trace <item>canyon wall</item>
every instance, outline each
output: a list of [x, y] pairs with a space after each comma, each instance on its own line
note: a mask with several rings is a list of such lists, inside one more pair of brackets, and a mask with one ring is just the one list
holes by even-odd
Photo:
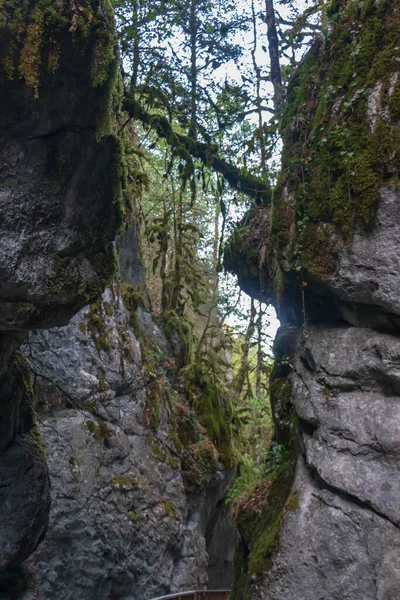
[[238, 520], [240, 538], [237, 552], [233, 598], [239, 600], [340, 600], [395, 600], [400, 586], [399, 424], [400, 278], [399, 108], [400, 104], [400, 3], [379, 0], [360, 3], [350, 1], [332, 2], [328, 14], [330, 24], [308, 52], [290, 85], [283, 121], [283, 168], [272, 207], [255, 208], [246, 218], [226, 256], [227, 267], [238, 273], [243, 289], [276, 305], [282, 326], [275, 343], [276, 364], [271, 379], [271, 397], [275, 426], [275, 443], [284, 448], [283, 463], [266, 483], [262, 499], [244, 506]]
[[[85, 0], [78, 4], [5, 0], [0, 3], [1, 112], [0, 135], [0, 471], [3, 481], [0, 492], [0, 594], [2, 598], [114, 599], [137, 600], [183, 589], [205, 587], [209, 578], [219, 588], [218, 574], [224, 572], [225, 583], [230, 579], [235, 528], [224, 506], [225, 491], [234, 478], [229, 439], [224, 439], [224, 461], [187, 399], [183, 385], [178, 381], [174, 358], [180, 344], [172, 330], [169, 341], [152, 317], [142, 269], [138, 233], [132, 209], [140, 186], [136, 173], [125, 174], [124, 143], [135, 143], [135, 134], [129, 127], [116, 134], [121, 90], [113, 15], [108, 0]], [[216, 531], [229, 537], [231, 543], [222, 553]]]
[[[221, 514], [226, 489], [233, 482], [234, 471], [219, 464], [217, 450], [204, 436], [205, 432], [175, 382], [174, 354], [163, 332], [151, 315], [144, 284], [136, 226], [133, 222], [119, 243], [120, 277], [104, 293], [101, 300], [83, 309], [64, 327], [31, 333], [24, 349], [29, 364], [36, 375], [35, 390], [40, 431], [48, 460], [52, 490], [52, 507], [48, 535], [30, 561], [44, 598], [84, 600], [103, 598], [141, 600], [181, 590], [200, 589], [207, 586], [209, 561], [213, 572], [225, 570], [229, 574], [235, 532], [232, 520]], [[214, 530], [219, 527], [226, 540], [231, 535], [230, 547], [220, 554], [212, 545]], [[213, 581], [218, 589], [221, 581]]]
[[39, 0], [35, 3], [1, 2], [0, 81], [0, 294], [0, 467], [2, 483], [0, 494], [0, 565], [2, 597], [20, 584], [30, 586], [17, 569], [44, 537], [47, 527], [50, 502], [48, 473], [39, 432], [33, 410], [33, 393], [29, 370], [18, 349], [30, 328], [64, 325], [72, 315], [100, 292], [114, 271], [113, 239], [120, 223], [118, 161], [117, 143], [111, 132], [112, 116], [112, 100], [115, 94], [117, 60], [113, 21], [108, 4], [100, 0], [86, 2], [78, 15], [71, 5], [54, 8]]

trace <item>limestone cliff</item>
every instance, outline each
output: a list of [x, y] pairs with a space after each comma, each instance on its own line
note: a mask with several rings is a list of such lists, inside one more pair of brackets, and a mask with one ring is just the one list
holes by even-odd
[[227, 266], [238, 273], [252, 293], [276, 304], [282, 327], [275, 344], [276, 364], [271, 381], [271, 397], [274, 414], [276, 442], [286, 447], [285, 462], [265, 485], [265, 492], [254, 510], [252, 503], [244, 507], [238, 521], [241, 537], [236, 558], [235, 600], [282, 600], [397, 599], [400, 587], [399, 424], [399, 299], [400, 271], [399, 114], [400, 8], [398, 2], [381, 0], [360, 2], [333, 0], [328, 11], [329, 23], [321, 40], [315, 42], [290, 84], [282, 131], [284, 142], [283, 167], [272, 207], [255, 209], [239, 231], [227, 257]]
[[29, 373], [22, 357], [16, 352], [30, 328], [64, 325], [77, 310], [99, 294], [115, 269], [112, 242], [120, 222], [119, 200], [118, 153], [115, 139], [107, 129], [112, 123], [111, 111], [117, 62], [113, 22], [107, 2], [100, 0], [84, 1], [78, 15], [72, 5], [60, 3], [54, 9], [48, 2], [20, 2], [1, 0], [0, 5], [0, 115], [0, 396], [0, 467], [2, 483], [0, 493], [0, 573], [3, 581], [10, 575], [11, 580], [1, 585], [2, 597], [21, 583], [15, 569], [35, 548], [46, 532], [49, 510], [49, 481], [42, 445], [32, 409], [33, 396]]
[[[79, 3], [18, 0], [0, 0], [0, 83], [3, 93], [0, 99], [0, 308], [0, 473], [3, 481], [0, 492], [0, 598], [114, 599], [137, 600], [182, 589], [201, 588], [223, 571], [229, 581], [235, 530], [222, 500], [234, 474], [229, 456], [230, 440], [224, 437], [224, 462], [186, 397], [184, 384], [177, 379], [172, 347], [150, 313], [134, 219], [128, 216], [141, 175], [127, 170], [123, 146], [130, 127], [117, 135], [115, 124], [119, 101], [118, 62], [112, 12], [107, 0], [83, 0]], [[222, 552], [216, 531], [229, 537], [231, 543]], [[170, 340], [179, 353], [179, 341], [170, 327]], [[203, 384], [194, 377], [189, 381], [195, 391]], [[208, 426], [215, 421], [208, 407]], [[219, 406], [218, 418], [223, 420], [223, 408]], [[50, 502], [50, 482], [52, 505], [48, 534]]]
[[[134, 221], [119, 243], [120, 277], [104, 293], [101, 300], [83, 309], [64, 327], [31, 333], [25, 350], [28, 362], [36, 376], [35, 391], [41, 433], [49, 464], [52, 493], [52, 508], [48, 535], [30, 561], [44, 598], [84, 600], [103, 598], [141, 600], [180, 590], [201, 589], [207, 585], [208, 574], [217, 588], [230, 583], [235, 530], [223, 501], [227, 487], [232, 483], [234, 471], [218, 462], [218, 455], [176, 381], [174, 354], [163, 332], [151, 315], [144, 285], [137, 230]], [[218, 535], [223, 535], [224, 546], [221, 551]]]

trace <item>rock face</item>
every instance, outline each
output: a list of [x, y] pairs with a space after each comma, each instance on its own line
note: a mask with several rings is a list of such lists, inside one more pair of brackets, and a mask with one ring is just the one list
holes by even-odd
[[400, 565], [399, 561], [400, 541], [399, 531], [397, 526], [353, 498], [326, 487], [315, 480], [300, 458], [292, 491], [299, 494], [299, 506], [297, 510], [286, 514], [280, 533], [279, 550], [270, 570], [259, 581], [255, 586], [251, 597], [258, 599], [304, 599], [312, 597], [319, 600], [336, 600], [343, 599], [394, 600], [398, 595], [400, 576]]
[[[237, 555], [233, 598], [237, 600], [320, 600], [359, 599], [390, 600], [399, 597], [400, 581], [399, 427], [400, 271], [400, 192], [398, 184], [399, 153], [399, 52], [398, 39], [400, 17], [398, 4], [382, 0], [366, 3], [361, 10], [352, 2], [332, 2], [331, 12], [334, 19], [324, 48], [314, 46], [305, 58], [289, 89], [283, 135], [285, 140], [283, 177], [272, 208], [270, 237], [258, 240], [258, 253], [263, 245], [268, 248], [262, 274], [275, 289], [273, 296], [283, 326], [274, 346], [277, 359], [271, 382], [271, 397], [275, 423], [275, 440], [288, 450], [285, 466], [265, 485], [270, 489], [253, 525], [246, 510], [239, 518], [240, 541]], [[356, 47], [357, 53], [351, 71], [341, 68]], [[300, 188], [298, 173], [305, 174]]]
[[[207, 585], [209, 563], [212, 583], [219, 588], [225, 584], [212, 578], [214, 572], [222, 571], [222, 563], [231, 570], [235, 530], [232, 522], [222, 510], [226, 489], [233, 482], [234, 470], [213, 466], [204, 485], [188, 490], [183, 473], [182, 460], [187, 451], [177, 436], [184, 423], [176, 420], [179, 410], [188, 422], [195, 416], [180, 404], [186, 401], [173, 390], [171, 364], [172, 351], [161, 329], [154, 323], [141, 288], [131, 286], [143, 285], [138, 241], [133, 225], [121, 240], [120, 247], [122, 283], [118, 282], [104, 292], [101, 301], [83, 309], [64, 327], [31, 333], [26, 351], [33, 370], [38, 374], [35, 387], [41, 433], [48, 460], [52, 491], [52, 507], [48, 534], [29, 562], [44, 598], [84, 600], [103, 598], [141, 600], [181, 590], [201, 589]], [[218, 556], [213, 535], [216, 529], [224, 535], [225, 552]]]
[[[155, 324], [148, 309], [135, 223], [131, 223], [120, 243], [120, 280], [111, 285], [115, 269], [114, 238], [123, 221], [121, 204], [130, 190], [121, 191], [121, 146], [111, 134], [118, 100], [118, 64], [112, 14], [108, 0], [84, 0], [80, 3], [6, 0], [1, 4], [0, 77], [0, 213], [0, 432], [0, 598], [114, 599], [139, 600], [175, 590], [206, 587], [208, 563], [207, 543], [212, 537], [214, 523], [232, 536], [233, 525], [219, 509], [234, 472], [218, 464], [218, 453], [190, 407], [181, 405], [179, 393], [172, 386], [171, 350], [161, 330]], [[49, 533], [32, 558], [26, 560], [46, 534], [50, 507], [49, 474], [44, 455], [48, 463], [53, 493]], [[214, 569], [219, 570], [218, 558], [210, 550]], [[34, 420], [34, 397], [39, 421]]]
[[[97, 137], [101, 123], [110, 107], [111, 81], [116, 64], [116, 55], [111, 54], [103, 85], [95, 87], [89, 75], [98, 59], [96, 45], [100, 35], [110, 32], [110, 44], [113, 51], [113, 23], [105, 11], [106, 3], [95, 0], [89, 5], [98, 22], [84, 43], [79, 43], [71, 34], [60, 39], [58, 66], [55, 72], [42, 68], [39, 75], [37, 98], [24, 81], [17, 77], [10, 81], [4, 71], [0, 75], [0, 82], [4, 92], [0, 100], [1, 122], [0, 127], [1, 201], [0, 226], [1, 286], [0, 291], [1, 313], [0, 328], [10, 330], [66, 324], [72, 315], [103, 289], [112, 272], [113, 262], [111, 242], [114, 238], [119, 219], [116, 193], [118, 189], [116, 142], [114, 136]], [[17, 15], [11, 8], [7, 11], [11, 26], [2, 31], [3, 39], [9, 41]], [[35, 18], [28, 12], [26, 18], [28, 25]], [[60, 13], [61, 25], [68, 14]], [[43, 10], [38, 0], [36, 10]], [[30, 50], [24, 45], [20, 53]], [[2, 54], [7, 56], [7, 43]]]
[[0, 469], [2, 485], [0, 493], [0, 505], [2, 509], [2, 517], [0, 525], [0, 534], [2, 541], [0, 556], [1, 564], [10, 567], [17, 566], [28, 557], [42, 539], [46, 530], [50, 505], [48, 476], [45, 460], [33, 436], [28, 434], [27, 439], [23, 437], [16, 438], [7, 450], [3, 451]]
[[[74, 16], [72, 7], [60, 3], [55, 9], [38, 0], [30, 3], [2, 2], [0, 55], [1, 117], [0, 128], [0, 466], [2, 485], [0, 497], [0, 572], [2, 578], [17, 566], [31, 554], [46, 532], [50, 504], [48, 472], [32, 410], [32, 385], [24, 360], [16, 352], [31, 327], [44, 327], [65, 324], [76, 311], [102, 290], [113, 270], [114, 260], [111, 242], [119, 225], [117, 158], [116, 143], [113, 136], [105, 136], [107, 119], [112, 119], [110, 111], [116, 62], [114, 30], [106, 2], [98, 0], [83, 3], [82, 14]], [[7, 597], [7, 589], [1, 584], [2, 597]], [[88, 22], [94, 24], [82, 34]], [[49, 28], [56, 26], [49, 39]], [[97, 78], [87, 77], [90, 72]]]

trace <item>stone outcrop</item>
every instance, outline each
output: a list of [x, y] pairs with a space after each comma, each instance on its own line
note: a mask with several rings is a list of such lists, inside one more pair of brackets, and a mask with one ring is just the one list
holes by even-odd
[[[231, 576], [235, 529], [224, 508], [224, 495], [234, 476], [234, 471], [218, 465], [212, 443], [194, 445], [201, 461], [191, 478], [204, 479], [201, 485], [190, 486], [184, 472], [190, 445], [188, 433], [193, 425], [197, 427], [195, 413], [187, 408], [185, 398], [174, 385], [173, 352], [161, 328], [154, 322], [147, 303], [136, 228], [133, 222], [119, 243], [121, 279], [104, 292], [101, 301], [84, 308], [64, 327], [32, 332], [24, 351], [36, 376], [35, 393], [41, 433], [49, 465], [52, 493], [52, 507], [48, 534], [29, 562], [43, 597], [82, 600], [104, 598], [140, 600], [178, 591], [205, 587], [209, 578], [216, 587], [222, 587], [213, 575], [226, 567], [225, 577]], [[220, 554], [215, 533], [224, 536], [224, 552]]]
[[[399, 4], [383, 0], [361, 4], [344, 1], [330, 3], [332, 21], [324, 43], [316, 42], [304, 59], [289, 88], [283, 128], [284, 146], [283, 171], [272, 208], [268, 210], [271, 228], [252, 240], [251, 254], [256, 254], [259, 278], [272, 293], [256, 292], [276, 304], [282, 327], [275, 344], [277, 362], [271, 378], [271, 398], [275, 424], [275, 441], [286, 448], [285, 463], [267, 483], [265, 498], [257, 513], [247, 507], [239, 517], [240, 542], [238, 547], [233, 598], [240, 600], [327, 600], [352, 599], [391, 600], [398, 597], [400, 587], [399, 424], [399, 320], [400, 194], [398, 184], [399, 152]], [[246, 255], [246, 237], [240, 236], [244, 243], [236, 255]]]
[[[113, 272], [114, 264], [112, 243], [121, 218], [118, 203], [117, 143], [112, 135], [104, 135], [112, 119], [111, 108], [117, 62], [113, 24], [107, 3], [100, 0], [85, 2], [80, 15], [74, 14], [72, 5], [59, 4], [54, 10], [44, 2], [16, 2], [9, 0], [1, 4], [0, 81], [0, 275], [0, 466], [2, 484], [0, 498], [0, 573], [11, 577], [14, 592], [20, 576], [9, 573], [31, 554], [46, 532], [50, 504], [48, 473], [39, 434], [32, 410], [33, 395], [29, 372], [22, 357], [16, 353], [31, 327], [45, 327], [65, 324], [75, 312], [101, 291]], [[49, 28], [56, 26], [56, 30], [49, 37]], [[8, 592], [2, 587], [2, 598]]]

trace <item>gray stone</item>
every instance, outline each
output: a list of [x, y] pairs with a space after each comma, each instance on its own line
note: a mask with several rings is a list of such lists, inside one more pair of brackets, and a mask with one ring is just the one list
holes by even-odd
[[[112, 290], [105, 290], [99, 310], [108, 342], [108, 351], [97, 348], [92, 334], [87, 332], [89, 307], [85, 308], [65, 327], [33, 333], [26, 349], [34, 369], [45, 377], [37, 378], [36, 397], [39, 404], [42, 437], [46, 445], [52, 486], [52, 508], [48, 535], [28, 564], [34, 571], [44, 598], [60, 597], [64, 600], [95, 600], [102, 598], [141, 600], [181, 590], [200, 589], [207, 585], [208, 556], [206, 538], [212, 535], [213, 525], [221, 522], [217, 510], [234, 475], [233, 470], [219, 470], [200, 494], [190, 495], [186, 492], [177, 453], [171, 441], [170, 406], [166, 400], [158, 397], [159, 425], [156, 433], [147, 422], [149, 386], [143, 372], [140, 344], [132, 331], [129, 318], [115, 284]], [[148, 338], [166, 353], [168, 345], [162, 332], [153, 322], [150, 314], [143, 310], [137, 313], [139, 330], [148, 332]], [[233, 528], [232, 522], [223, 521], [222, 526]], [[214, 553], [212, 558], [218, 570], [218, 560]], [[95, 417], [87, 408], [95, 406]], [[232, 559], [227, 548], [226, 560]]]
[[[68, 325], [62, 328], [54, 328], [48, 331], [42, 330], [32, 331], [29, 336], [29, 343], [24, 350], [30, 360], [32, 368], [37, 374], [44, 373], [48, 379], [40, 382], [42, 392], [37, 395], [39, 399], [45, 400], [44, 396], [59, 397], [61, 393], [48, 380], [55, 380], [62, 389], [67, 390], [70, 396], [80, 402], [84, 402], [89, 399], [111, 399], [128, 391], [141, 389], [145, 383], [140, 367], [141, 355], [140, 346], [129, 324], [129, 316], [125, 311], [119, 291], [119, 286], [104, 291], [99, 316], [102, 322], [102, 331], [90, 330], [88, 323], [90, 316], [90, 307], [85, 307], [73, 317]], [[97, 349], [96, 341], [101, 335], [107, 340], [107, 349]]]
[[[113, 41], [113, 26], [102, 0], [91, 0], [90, 5], [96, 17], [97, 26], [88, 32], [86, 52], [66, 29], [52, 32], [52, 40], [60, 51], [58, 69], [41, 68], [39, 74], [39, 98], [20, 76], [10, 77], [4, 68], [0, 70], [0, 241], [0, 502], [0, 547], [1, 593], [19, 577], [15, 568], [31, 554], [45, 534], [50, 506], [48, 472], [43, 456], [38, 455], [40, 440], [34, 422], [30, 377], [24, 362], [16, 352], [31, 327], [45, 327], [65, 324], [78, 309], [101, 292], [112, 275], [114, 264], [113, 239], [120, 223], [120, 213], [117, 200], [118, 186], [116, 163], [118, 159], [117, 144], [113, 136], [100, 137], [98, 126], [110, 108], [112, 68], [109, 72], [109, 81], [95, 88], [89, 74], [97, 57], [98, 40], [106, 33]], [[30, 21], [36, 2], [30, 2], [25, 14], [14, 15], [14, 7], [6, 7], [0, 47], [0, 63], [9, 51], [19, 53], [24, 27], [12, 27], [14, 19]], [[31, 585], [25, 583], [26, 598], [37, 596]], [[45, 47], [40, 54], [42, 66], [47, 64]], [[46, 39], [47, 31], [40, 33]]]
[[[0, 74], [0, 85], [4, 91], [0, 98], [0, 266], [0, 329], [28, 329], [34, 326], [49, 326], [66, 323], [75, 312], [103, 289], [106, 281], [110, 277], [113, 263], [112, 241], [119, 224], [118, 202], [114, 202], [117, 184], [116, 173], [117, 147], [112, 135], [97, 139], [96, 129], [109, 105], [109, 85], [94, 87], [89, 75], [95, 56], [95, 39], [90, 40], [89, 47], [85, 53], [70, 33], [62, 37], [58, 69], [54, 72], [44, 69], [40, 72], [40, 93], [37, 99], [21, 77], [8, 78], [3, 68]], [[102, 0], [92, 0], [93, 11], [104, 19], [103, 29], [112, 29], [113, 23], [107, 21]], [[1, 33], [7, 38], [7, 29]]]
[[388, 313], [400, 314], [400, 240], [399, 199], [394, 180], [381, 189], [378, 209], [373, 229], [368, 231], [361, 227], [357, 229], [350, 247], [343, 247], [339, 254], [339, 264], [338, 271], [327, 280], [332, 293], [349, 303], [353, 302], [371, 306], [376, 311], [378, 306]]
[[[88, 429], [89, 423], [96, 421], [90, 414], [73, 410], [65, 410], [44, 419], [43, 436], [47, 448], [52, 487], [52, 509], [49, 531], [45, 541], [31, 559], [44, 598], [58, 597], [59, 589], [63, 590], [62, 600], [131, 597], [137, 600], [170, 591], [173, 577], [179, 588], [202, 587], [206, 582], [207, 557], [204, 540], [196, 529], [186, 525], [188, 508], [180, 470], [160, 461], [154, 456], [146, 434], [140, 424], [136, 425], [134, 433], [126, 434], [123, 429], [125, 418], [120, 418], [118, 426], [108, 423], [106, 439], [96, 439]], [[131, 416], [129, 411], [135, 412], [136, 398], [130, 396], [124, 407], [124, 415]]]
[[287, 512], [282, 521], [278, 553], [270, 570], [255, 584], [252, 596], [254, 600], [397, 600], [400, 587], [400, 530], [386, 519], [338, 494], [322, 488], [312, 478], [300, 457], [293, 489], [298, 494], [299, 506], [297, 510]]
[[400, 338], [391, 335], [353, 327], [319, 327], [309, 327], [307, 343], [295, 362], [295, 372], [293, 378], [293, 397], [297, 414], [300, 419], [306, 461], [330, 486], [356, 497], [399, 525], [400, 521], [400, 409], [398, 398], [400, 391]]
[[17, 437], [7, 449], [0, 452], [0, 511], [1, 515], [0, 526], [0, 572], [20, 564], [32, 553], [43, 538], [47, 529], [50, 504], [50, 495], [48, 475], [45, 459], [37, 445], [37, 441], [28, 435], [27, 437]]

